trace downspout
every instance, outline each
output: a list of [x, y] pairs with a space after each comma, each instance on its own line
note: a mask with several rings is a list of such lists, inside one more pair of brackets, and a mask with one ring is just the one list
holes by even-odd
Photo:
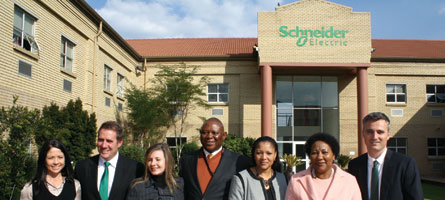
[[98, 32], [94, 37], [94, 44], [93, 61], [93, 66], [92, 83], [92, 104], [91, 113], [95, 112], [94, 111], [95, 103], [95, 84], [96, 70], [97, 54], [97, 50], [98, 46], [97, 44], [99, 36], [102, 34], [102, 21], [100, 21], [99, 26]]
[[143, 86], [145, 92], [146, 86], [146, 69], [147, 61], [146, 60], [148, 59], [144, 58], [144, 62], [143, 66], [144, 70], [143, 73], [144, 71], [144, 81]]

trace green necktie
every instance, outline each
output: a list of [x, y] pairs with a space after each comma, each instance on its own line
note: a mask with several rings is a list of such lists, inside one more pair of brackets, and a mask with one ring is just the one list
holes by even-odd
[[379, 164], [377, 160], [375, 160], [374, 163], [372, 170], [371, 188], [371, 196], [370, 200], [379, 200]]
[[109, 162], [105, 162], [104, 165], [105, 165], [105, 169], [103, 175], [101, 179], [99, 191], [101, 199], [104, 200], [108, 200], [108, 178], [109, 174], [108, 167], [110, 164]]

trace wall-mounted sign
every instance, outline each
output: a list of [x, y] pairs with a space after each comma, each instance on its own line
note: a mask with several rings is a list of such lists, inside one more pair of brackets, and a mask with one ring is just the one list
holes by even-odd
[[302, 29], [298, 26], [295, 27], [295, 29], [289, 29], [289, 27], [284, 25], [280, 27], [280, 37], [288, 37], [297, 38], [296, 45], [300, 47], [307, 45], [316, 46], [347, 46], [348, 44], [347, 37], [347, 33], [349, 33], [349, 30], [336, 29], [332, 26], [326, 27], [322, 26], [321, 29]]

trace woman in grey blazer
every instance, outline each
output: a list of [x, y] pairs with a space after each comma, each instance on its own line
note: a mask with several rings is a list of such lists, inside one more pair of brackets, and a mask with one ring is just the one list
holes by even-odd
[[174, 160], [167, 144], [163, 143], [152, 145], [146, 152], [145, 157], [145, 175], [142, 177], [134, 180], [127, 196], [127, 200], [149, 200], [153, 199], [160, 200], [183, 200], [184, 198], [183, 187], [184, 183], [182, 178], [174, 176], [173, 168], [174, 166]]
[[251, 153], [254, 165], [253, 167], [244, 170], [233, 176], [229, 194], [229, 200], [280, 200], [284, 199], [287, 186], [287, 180], [284, 175], [280, 173], [281, 169], [278, 153], [278, 149], [276, 141], [268, 136], [264, 136], [257, 139], [253, 144]]

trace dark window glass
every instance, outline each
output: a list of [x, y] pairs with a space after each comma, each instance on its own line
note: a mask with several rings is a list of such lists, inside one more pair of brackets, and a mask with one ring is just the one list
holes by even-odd
[[387, 102], [395, 102], [395, 95], [391, 94], [388, 94], [387, 97]]
[[63, 90], [67, 92], [72, 92], [72, 82], [64, 79], [63, 82]]
[[294, 117], [295, 115], [294, 122], [294, 126], [320, 126], [320, 110], [306, 109], [295, 109], [294, 112]]
[[31, 77], [32, 75], [32, 65], [23, 61], [19, 60], [18, 71], [20, 74], [25, 75]]
[[427, 85], [426, 87], [427, 93], [435, 93], [435, 85]]
[[428, 138], [427, 142], [428, 140], [428, 147], [436, 147], [436, 139], [434, 138]]

